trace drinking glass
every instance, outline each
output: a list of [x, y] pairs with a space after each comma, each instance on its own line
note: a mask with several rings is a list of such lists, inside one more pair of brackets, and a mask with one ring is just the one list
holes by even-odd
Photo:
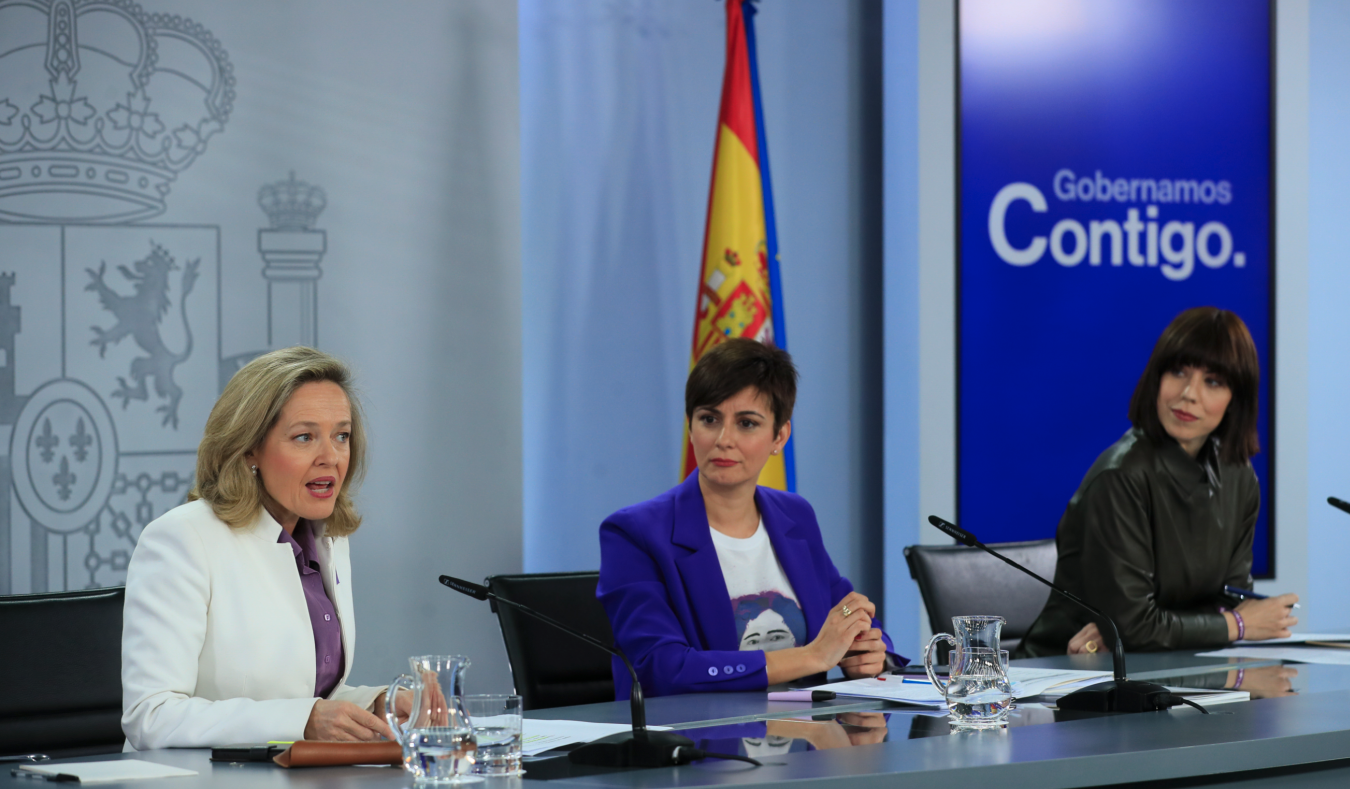
[[470, 718], [477, 746], [473, 771], [476, 775], [505, 776], [522, 774], [522, 697], [517, 695], [493, 694], [475, 694], [463, 696], [464, 707]]

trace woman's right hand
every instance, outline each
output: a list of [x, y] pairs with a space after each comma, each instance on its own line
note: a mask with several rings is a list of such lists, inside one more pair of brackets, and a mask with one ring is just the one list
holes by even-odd
[[1071, 655], [1078, 654], [1092, 654], [1103, 650], [1104, 641], [1095, 622], [1090, 622], [1069, 640], [1067, 654]]
[[[871, 625], [876, 609], [867, 597], [857, 592], [852, 592], [831, 609], [816, 637], [807, 647], [818, 659], [821, 671], [826, 671], [838, 665], [856, 641], [871, 629]], [[843, 611], [847, 608], [851, 614], [845, 616]]]
[[[1234, 609], [1241, 615], [1244, 625], [1244, 639], [1255, 641], [1287, 637], [1291, 635], [1290, 628], [1298, 624], [1298, 619], [1292, 615], [1292, 605], [1298, 602], [1298, 595], [1291, 593], [1260, 600], [1246, 599]], [[1229, 624], [1229, 641], [1237, 640], [1236, 619], [1226, 614]]]
[[304, 739], [320, 741], [377, 741], [381, 739], [394, 739], [394, 735], [384, 720], [351, 702], [320, 699], [315, 702], [304, 730]]

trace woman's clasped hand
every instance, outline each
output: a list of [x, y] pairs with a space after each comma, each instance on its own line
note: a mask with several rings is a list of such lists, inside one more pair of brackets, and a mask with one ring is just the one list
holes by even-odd
[[809, 674], [826, 672], [837, 666], [851, 679], [877, 676], [886, 669], [887, 648], [881, 629], [872, 627], [877, 607], [864, 595], [852, 590], [831, 609], [815, 638], [802, 648], [766, 652], [766, 666], [769, 684], [779, 684]]
[[881, 630], [871, 627], [875, 612], [875, 605], [865, 596], [857, 592], [849, 592], [830, 612], [816, 637], [807, 647], [818, 659], [821, 672], [839, 665], [850, 678], [876, 676], [885, 666], [885, 645], [881, 638]]
[[[830, 622], [834, 622], [836, 611], [844, 628], [840, 638], [846, 651], [837, 659], [832, 653], [827, 661], [830, 668], [837, 664], [849, 678], [873, 677], [883, 672], [886, 666], [886, 646], [880, 629], [872, 626], [875, 615], [875, 605], [865, 596], [855, 591], [850, 593], [831, 611]], [[820, 641], [830, 627], [827, 623], [815, 641]], [[846, 610], [850, 615], [844, 616]]]

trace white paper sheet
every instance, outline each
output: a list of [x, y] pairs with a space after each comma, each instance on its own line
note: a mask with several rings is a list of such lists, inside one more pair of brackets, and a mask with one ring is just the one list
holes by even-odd
[[1079, 687], [1083, 687], [1112, 677], [1112, 672], [1038, 668], [1010, 666], [1008, 673], [1014, 684], [1015, 695], [1020, 699], [1039, 695], [1061, 695]]
[[1246, 701], [1250, 700], [1250, 695], [1248, 691], [1226, 689], [1210, 689], [1167, 686], [1167, 689], [1175, 694], [1183, 696], [1206, 708], [1213, 705]]
[[841, 696], [852, 696], [883, 699], [896, 702], [929, 707], [945, 706], [945, 700], [940, 691], [925, 677], [921, 679], [916, 676], [890, 675], [883, 677], [852, 680], [816, 686], [809, 689], [831, 691]]
[[[883, 699], [895, 702], [928, 707], [941, 707], [946, 705], [942, 693], [926, 677], [890, 675], [883, 678], [862, 679], [817, 686], [811, 690], [828, 690], [843, 696], [857, 696]], [[1009, 667], [1009, 678], [1013, 683], [1014, 695], [1019, 699], [1052, 692], [1058, 694], [1062, 686], [1071, 683], [1091, 683], [1111, 676], [1110, 672], [1020, 667]]]
[[91, 762], [76, 762], [55, 764], [21, 765], [21, 770], [47, 776], [68, 775], [77, 777], [82, 784], [132, 781], [170, 777], [193, 776], [199, 774], [194, 771], [136, 759]]
[[[522, 756], [532, 756], [554, 748], [575, 743], [584, 743], [607, 736], [632, 730], [631, 724], [616, 724], [598, 723], [564, 720], [534, 720], [526, 718], [522, 723]], [[671, 727], [659, 726], [647, 726], [650, 731], [668, 731]]]
[[1335, 642], [1350, 642], [1350, 634], [1344, 633], [1296, 633], [1290, 637], [1257, 641], [1246, 640], [1234, 642], [1236, 646], [1274, 645], [1282, 644], [1300, 644], [1312, 641]]
[[1335, 665], [1350, 665], [1350, 650], [1338, 648], [1321, 648], [1292, 646], [1282, 647], [1259, 647], [1246, 646], [1227, 648], [1209, 652], [1197, 653], [1197, 656], [1226, 658], [1233, 657]]

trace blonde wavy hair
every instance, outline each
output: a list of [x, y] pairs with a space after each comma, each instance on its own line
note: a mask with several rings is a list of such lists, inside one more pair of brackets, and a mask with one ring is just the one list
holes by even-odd
[[201, 499], [209, 503], [217, 517], [233, 528], [252, 524], [263, 507], [265, 490], [262, 483], [251, 471], [244, 455], [260, 447], [291, 396], [305, 383], [327, 381], [339, 385], [347, 396], [351, 409], [350, 453], [346, 477], [336, 499], [332, 515], [325, 520], [325, 535], [344, 536], [353, 533], [362, 522], [352, 498], [365, 472], [366, 439], [363, 414], [355, 394], [350, 369], [338, 359], [312, 348], [297, 346], [274, 351], [254, 359], [233, 375], [210, 413], [198, 451], [194, 485], [187, 500]]

